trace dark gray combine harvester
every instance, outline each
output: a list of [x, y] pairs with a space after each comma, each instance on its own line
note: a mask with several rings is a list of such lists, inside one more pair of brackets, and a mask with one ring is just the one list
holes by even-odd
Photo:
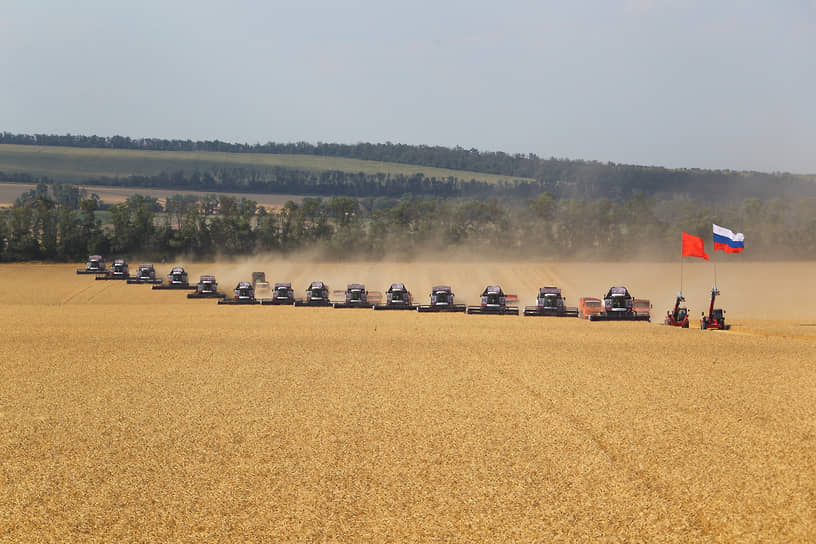
[[209, 275], [202, 275], [196, 287], [196, 292], [186, 294], [188, 299], [207, 299], [211, 298], [224, 299], [226, 294], [219, 292], [217, 288], [218, 286], [215, 276]]
[[455, 297], [451, 287], [445, 285], [433, 286], [430, 296], [430, 304], [426, 305], [421, 305], [417, 307], [418, 312], [425, 312], [429, 313], [434, 312], [465, 312], [467, 307], [463, 304], [454, 304]]
[[255, 297], [253, 284], [249, 282], [240, 282], [236, 287], [232, 298], [225, 298], [218, 301], [218, 305], [252, 305], [260, 303]]
[[183, 267], [176, 266], [172, 268], [171, 272], [168, 275], [168, 280], [166, 284], [155, 285], [151, 288], [158, 290], [187, 290], [191, 289], [188, 280], [188, 274]]
[[366, 308], [370, 309], [372, 305], [368, 298], [369, 293], [368, 292], [363, 284], [349, 284], [344, 294], [344, 301], [340, 302], [333, 302], [332, 307], [336, 309], [345, 308]]
[[103, 257], [99, 255], [90, 255], [84, 269], [77, 269], [75, 274], [102, 274], [106, 273], [106, 265], [105, 261]]
[[161, 284], [162, 280], [156, 278], [156, 272], [153, 264], [139, 264], [136, 275], [127, 279], [127, 284]]
[[294, 302], [294, 306], [299, 307], [306, 307], [310, 306], [319, 307], [331, 306], [329, 286], [321, 281], [317, 281], [310, 284], [306, 291], [306, 296], [304, 300], [299, 299]]
[[634, 311], [633, 306], [633, 298], [626, 287], [620, 286], [612, 286], [603, 299], [603, 307], [600, 314], [588, 316], [590, 321], [616, 321], [620, 320], [637, 321], [650, 321], [650, 316], [649, 312], [641, 313]]
[[487, 286], [481, 294], [480, 306], [468, 306], [466, 310], [466, 314], [514, 315], [518, 316], [519, 312], [518, 306], [511, 306], [506, 303], [509, 301], [515, 301], [517, 297], [505, 294], [500, 286], [495, 285], [493, 286]]
[[272, 298], [267, 298], [259, 299], [262, 305], [294, 305], [295, 302], [294, 293], [291, 283], [275, 283], [272, 292]]
[[384, 304], [375, 304], [373, 307], [374, 310], [416, 310], [417, 306], [413, 304], [411, 292], [401, 283], [392, 283], [386, 292], [386, 299]]
[[95, 279], [98, 280], [126, 280], [130, 277], [128, 265], [124, 259], [116, 259], [111, 266], [109, 270], [102, 274], [97, 275]]
[[523, 311], [523, 316], [545, 316], [568, 317], [578, 317], [578, 307], [567, 307], [560, 288], [556, 287], [541, 287], [538, 293], [535, 306], [526, 306]]

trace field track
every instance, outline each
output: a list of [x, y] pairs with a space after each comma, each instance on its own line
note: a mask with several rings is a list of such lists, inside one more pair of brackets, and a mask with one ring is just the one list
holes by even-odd
[[[813, 263], [718, 265], [719, 283], [732, 332], [680, 330], [644, 323], [591, 323], [574, 319], [447, 315], [277, 307], [220, 307], [211, 301], [187, 301], [182, 294], [76, 276], [71, 265], [0, 265], [0, 515], [0, 542], [392, 541], [815, 541], [816, 537], [816, 298], [811, 282]], [[623, 280], [637, 296], [651, 298], [659, 319], [677, 288], [677, 265], [374, 263], [313, 264], [271, 261], [264, 263], [191, 264], [191, 277], [214, 271], [225, 290], [254, 270], [265, 270], [270, 281], [294, 281], [299, 297], [307, 281], [323, 279], [336, 289], [356, 280], [383, 291], [389, 281], [404, 281], [422, 301], [432, 283], [448, 282], [470, 303], [483, 285], [496, 280], [528, 304], [539, 284], [559, 283], [571, 303]], [[694, 316], [698, 316], [711, 280], [708, 267], [687, 266], [685, 291]], [[165, 275], [171, 264], [156, 266]]]

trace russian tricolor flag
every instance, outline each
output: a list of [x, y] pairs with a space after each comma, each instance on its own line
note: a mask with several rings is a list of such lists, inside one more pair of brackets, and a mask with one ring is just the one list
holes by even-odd
[[744, 247], [744, 233], [735, 233], [729, 229], [713, 224], [713, 242], [714, 250], [722, 250], [727, 253], [739, 253], [743, 251]]

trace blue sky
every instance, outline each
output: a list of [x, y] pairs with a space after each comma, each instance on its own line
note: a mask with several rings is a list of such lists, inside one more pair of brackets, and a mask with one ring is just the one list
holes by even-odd
[[723, 168], [816, 173], [816, 0], [774, 2], [623, 0], [571, 2], [423, 2], [162, 2], [146, 1], [126, 3], [94, 0], [71, 2], [5, 2], [0, 17], [0, 131], [66, 133], [259, 142], [391, 142], [453, 146], [560, 157], [675, 167]]

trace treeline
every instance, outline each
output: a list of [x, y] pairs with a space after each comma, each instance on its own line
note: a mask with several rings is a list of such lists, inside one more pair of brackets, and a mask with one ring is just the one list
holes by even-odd
[[[283, 168], [254, 170], [252, 176], [237, 169], [232, 175], [249, 192], [289, 192], [318, 195], [341, 194], [356, 197], [394, 195], [400, 191], [440, 196], [512, 196], [526, 198], [548, 192], [559, 198], [606, 198], [623, 201], [639, 193], [663, 199], [676, 196], [732, 204], [747, 198], [770, 199], [776, 197], [816, 197], [816, 178], [785, 173], [740, 172], [727, 170], [678, 169], [539, 157], [534, 154], [513, 154], [436, 146], [383, 143], [334, 144], [328, 143], [230, 143], [217, 140], [203, 141], [71, 135], [17, 134], [2, 132], [0, 136], [0, 144], [43, 145], [92, 148], [173, 151], [215, 151], [237, 153], [295, 154], [340, 157], [453, 169], [506, 176], [509, 180], [504, 188], [468, 180], [427, 178], [423, 176], [392, 176], [382, 179], [386, 174], [369, 175], [347, 172], [330, 172], [326, 174], [343, 192], [328, 193], [326, 180], [317, 181], [311, 172]], [[173, 185], [156, 185], [181, 175], [189, 185], [198, 176], [220, 177], [217, 172], [181, 173], [174, 172], [151, 177], [144, 181], [164, 188], [183, 188]], [[88, 183], [112, 184], [136, 182], [116, 179], [89, 179]], [[202, 182], [200, 189], [215, 189]], [[393, 183], [393, 188], [382, 188]]]
[[442, 260], [459, 250], [480, 259], [502, 258], [547, 261], [571, 259], [592, 260], [678, 259], [682, 230], [711, 240], [711, 224], [717, 222], [745, 232], [747, 250], [738, 258], [754, 260], [771, 259], [816, 259], [816, 199], [750, 199], [731, 207], [712, 208], [690, 200], [663, 201], [638, 195], [621, 203], [608, 199], [558, 199], [549, 194], [513, 204], [495, 199], [454, 201], [433, 199], [355, 199], [341, 195], [327, 200], [309, 198], [269, 211], [250, 200], [211, 195], [201, 199], [181, 195], [169, 198], [163, 206], [154, 198], [137, 195], [109, 207], [109, 218], [104, 225], [97, 212], [102, 204], [96, 196], [71, 186], [42, 184], [24, 195], [9, 209], [0, 212], [0, 261], [48, 260], [53, 261], [78, 261], [93, 253], [171, 261], [177, 254], [204, 260], [224, 256], [246, 256], [268, 252], [286, 254], [303, 250], [328, 259], [383, 258], [411, 259], [424, 256]]

